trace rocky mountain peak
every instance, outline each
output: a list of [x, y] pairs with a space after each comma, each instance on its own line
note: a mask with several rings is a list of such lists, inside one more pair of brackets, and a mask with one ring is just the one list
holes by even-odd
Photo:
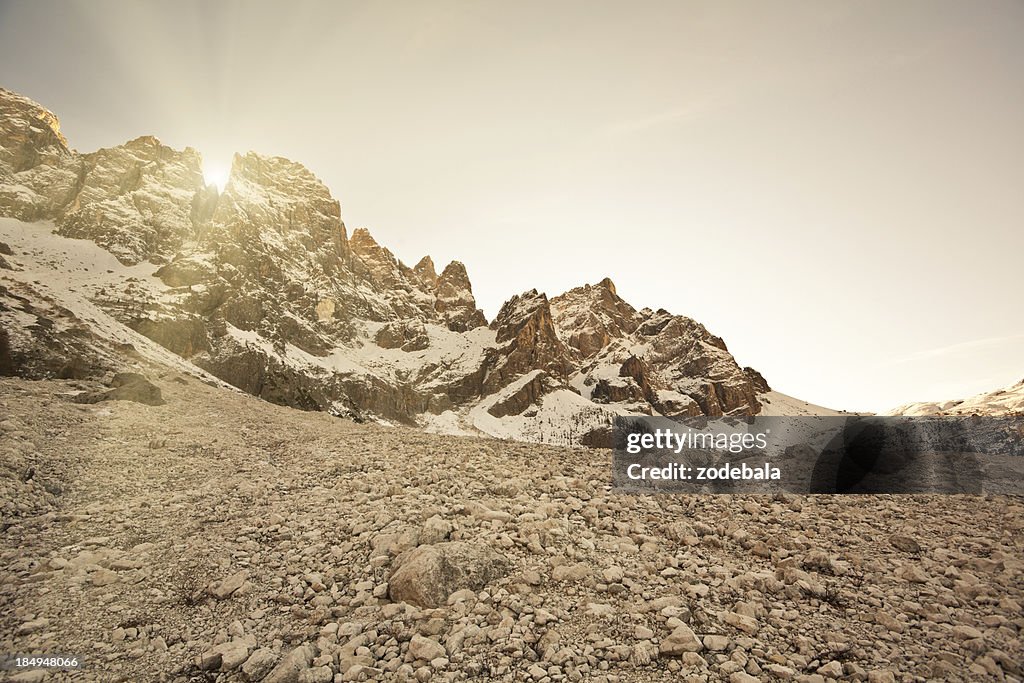
[[265, 156], [250, 152], [235, 155], [227, 184], [217, 199], [209, 230], [218, 246], [245, 251], [258, 242], [260, 251], [272, 250], [288, 261], [300, 260], [304, 256], [324, 251], [321, 266], [332, 272], [348, 259], [349, 247], [339, 203], [317, 177], [302, 165], [280, 157]]
[[329, 190], [310, 170], [300, 163], [282, 157], [265, 155], [251, 151], [244, 154], [236, 153], [233, 157], [229, 180], [245, 179], [250, 182], [288, 194], [301, 195], [312, 193], [318, 195], [330, 195]]
[[[52, 199], [53, 209], [60, 234], [75, 238], [92, 240], [109, 250], [124, 264], [133, 264], [147, 260], [162, 262], [168, 260], [194, 233], [193, 212], [196, 195], [204, 188], [199, 155], [193, 149], [176, 150], [164, 145], [153, 136], [144, 136], [119, 146], [61, 160], [56, 167], [39, 167], [31, 182]], [[73, 173], [77, 179], [66, 196], [59, 187], [46, 187], [46, 177], [63, 172]]]
[[[489, 326], [497, 332], [496, 342], [500, 343], [516, 337], [521, 329], [529, 323], [535, 317], [549, 322], [551, 318], [550, 307], [547, 296], [534, 288], [519, 295], [515, 295], [504, 303], [495, 318]], [[555, 334], [552, 325], [552, 334]]]
[[572, 353], [565, 345], [556, 331], [547, 295], [532, 289], [509, 299], [502, 307], [489, 327], [496, 332], [495, 341], [504, 345], [501, 355], [491, 355], [484, 388], [492, 392], [508, 384], [511, 380], [539, 370], [565, 384], [573, 370]]
[[470, 283], [465, 265], [459, 261], [453, 259], [444, 269], [439, 277], [439, 279], [462, 289], [471, 289]]
[[606, 278], [594, 285], [585, 285], [568, 291], [552, 299], [551, 307], [556, 326], [565, 342], [586, 357], [591, 357], [607, 346], [612, 339], [631, 334], [641, 322], [635, 309], [617, 295], [614, 284]]
[[66, 140], [60, 132], [59, 121], [53, 113], [29, 99], [0, 87], [0, 214], [28, 221], [34, 221], [48, 216], [73, 198], [80, 177]]
[[[150, 135], [143, 135], [123, 143], [122, 148], [135, 150], [150, 149], [165, 150], [171, 154], [175, 151], [168, 146], [163, 144], [156, 136]], [[187, 148], [182, 152], [190, 154], [198, 154], [193, 148]]]
[[[347, 235], [339, 203], [311, 170], [291, 160], [249, 152], [235, 155], [223, 193], [204, 185], [200, 155], [193, 149], [175, 150], [149, 135], [83, 155], [69, 151], [52, 114], [22, 97], [0, 92], [0, 171], [0, 216], [18, 219], [0, 224], [23, 226], [0, 242], [38, 233], [57, 246], [45, 263], [62, 265], [73, 251], [93, 254], [90, 268], [62, 268], [60, 277], [74, 281], [75, 297], [107, 316], [106, 327], [121, 326], [117, 343], [129, 337], [141, 348], [152, 342], [238, 388], [277, 403], [336, 414], [473, 431], [519, 439], [593, 444], [615, 414], [756, 414], [768, 385], [755, 371], [739, 367], [722, 340], [691, 319], [662, 310], [637, 310], [620, 297], [610, 277], [550, 298], [533, 288], [507, 300], [490, 326], [477, 306], [465, 264], [453, 260], [439, 273], [429, 255], [410, 268], [362, 227]], [[8, 314], [22, 303], [0, 304], [0, 315], [22, 348], [81, 349], [78, 338], [38, 340], [39, 330]], [[19, 281], [23, 299], [46, 298], [34, 280]], [[20, 255], [4, 255], [0, 275], [13, 273]], [[76, 281], [76, 273], [97, 272], [107, 274]], [[116, 358], [119, 346], [98, 355]]]
[[0, 87], [0, 130], [3, 136], [3, 146], [0, 150], [0, 159], [16, 173], [31, 167], [39, 163], [38, 154], [43, 153], [69, 154], [68, 142], [61, 133], [59, 120], [55, 114], [30, 99]]
[[397, 257], [388, 249], [380, 245], [366, 228], [361, 227], [353, 230], [350, 240], [350, 245], [353, 255], [365, 266], [368, 277], [380, 286], [389, 287], [398, 284], [403, 278], [403, 266]]
[[436, 272], [434, 263], [431, 257], [428, 255], [422, 258], [412, 269], [422, 281], [432, 289], [436, 287], [438, 277]]
[[606, 277], [594, 286], [608, 290], [612, 295], [618, 295], [614, 284], [610, 278]]
[[454, 331], [463, 332], [488, 324], [481, 310], [477, 309], [470, 281], [464, 264], [458, 261], [451, 261], [436, 279], [436, 293], [435, 310], [445, 318], [448, 328]]
[[351, 246], [354, 254], [363, 257], [368, 257], [375, 253], [379, 253], [382, 249], [368, 229], [363, 226], [353, 229], [350, 241]]

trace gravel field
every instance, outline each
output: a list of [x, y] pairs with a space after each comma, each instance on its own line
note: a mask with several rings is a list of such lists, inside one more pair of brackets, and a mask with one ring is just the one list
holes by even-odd
[[0, 556], [0, 654], [78, 654], [85, 662], [80, 672], [2, 672], [10, 681], [258, 681], [299, 683], [366, 680], [635, 681], [1020, 681], [1022, 673], [1024, 506], [1019, 498], [952, 496], [626, 496], [609, 492], [610, 452], [428, 434], [404, 428], [362, 424], [273, 405], [181, 374], [150, 374], [166, 402], [160, 406], [120, 400], [81, 405], [73, 395], [99, 387], [88, 382], [0, 379], [0, 480], [3, 540]]

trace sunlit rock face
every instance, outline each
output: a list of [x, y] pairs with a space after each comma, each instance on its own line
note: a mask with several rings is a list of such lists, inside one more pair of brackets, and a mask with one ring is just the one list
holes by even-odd
[[114, 254], [122, 263], [133, 264], [146, 260], [158, 263], [167, 262], [187, 241], [195, 239], [193, 215], [197, 209], [197, 200], [203, 187], [200, 156], [194, 149], [176, 151], [162, 144], [154, 137], [144, 136], [117, 147], [78, 156], [79, 180], [76, 194], [54, 218], [62, 235], [94, 241]]
[[636, 310], [619, 296], [610, 278], [550, 298], [534, 289], [509, 299], [490, 325], [476, 304], [466, 267], [456, 260], [438, 271], [429, 255], [410, 268], [364, 229], [346, 231], [339, 203], [315, 175], [299, 163], [252, 153], [236, 155], [223, 192], [203, 181], [201, 156], [193, 149], [175, 150], [147, 135], [113, 148], [82, 154], [71, 151], [54, 115], [36, 103], [0, 89], [0, 215], [24, 221], [48, 221], [59, 236], [91, 241], [113, 255], [126, 269], [136, 265], [155, 278], [148, 288], [112, 269], [100, 284], [83, 284], [80, 289], [115, 320], [244, 391], [283, 405], [344, 415], [541, 441], [586, 443], [617, 414], [713, 415], [757, 413], [767, 385], [756, 371], [739, 367], [722, 341], [693, 320], [664, 311]]
[[460, 261], [452, 261], [436, 279], [433, 289], [436, 296], [434, 306], [435, 311], [444, 319], [449, 329], [456, 332], [464, 332], [488, 324], [481, 310], [477, 309], [470, 282], [465, 266]]
[[79, 159], [69, 151], [66, 140], [60, 132], [59, 123], [55, 115], [35, 102], [0, 88], [0, 211], [4, 215], [30, 221], [48, 217], [71, 201], [77, 192], [80, 173]]
[[203, 188], [199, 154], [190, 148], [180, 152], [163, 145], [153, 137], [142, 137], [117, 147], [80, 155], [71, 152], [59, 130], [58, 120], [51, 112], [28, 100], [7, 91], [0, 91], [0, 212], [24, 220], [52, 219], [63, 236], [92, 240], [114, 254], [122, 263], [133, 264], [145, 260], [163, 262], [176, 252], [185, 240], [193, 237], [193, 215], [198, 194]]
[[554, 324], [561, 336], [578, 355], [584, 387], [593, 387], [591, 397], [597, 401], [636, 403], [646, 412], [648, 403], [654, 412], [669, 415], [696, 415], [755, 414], [761, 409], [756, 394], [769, 391], [767, 384], [760, 386], [736, 363], [722, 339], [709, 333], [705, 327], [687, 317], [673, 315], [663, 310], [636, 310], [619, 296], [611, 280], [606, 278], [599, 283], [576, 288], [552, 299], [551, 306]]

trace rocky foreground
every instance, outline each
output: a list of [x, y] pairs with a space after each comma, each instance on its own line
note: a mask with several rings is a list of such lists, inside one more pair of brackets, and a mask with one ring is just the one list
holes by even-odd
[[967, 497], [631, 497], [608, 492], [610, 453], [447, 436], [369, 425], [283, 408], [170, 371], [150, 376], [161, 394], [149, 404], [118, 399], [90, 381], [0, 379], [0, 476], [3, 540], [0, 556], [0, 653], [80, 655], [86, 662], [83, 671], [9, 674], [7, 680], [315, 682], [372, 680], [633, 681], [829, 681], [1022, 680], [1024, 506], [1019, 499]]

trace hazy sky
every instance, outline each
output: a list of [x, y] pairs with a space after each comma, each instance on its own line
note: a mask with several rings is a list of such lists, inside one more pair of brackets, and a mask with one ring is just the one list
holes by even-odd
[[195, 146], [211, 164], [226, 164], [235, 150], [291, 157], [312, 169], [340, 200], [348, 229], [364, 226], [408, 264], [429, 252], [439, 266], [456, 257], [466, 263], [480, 303], [490, 318], [511, 294], [534, 287], [551, 294], [610, 275], [629, 302], [693, 316], [724, 338], [740, 363], [755, 366], [779, 390], [835, 408], [883, 410], [905, 401], [947, 399], [987, 390], [1024, 378], [1024, 3], [1016, 1], [680, 2], [255, 2], [0, 2], [0, 83], [55, 110], [72, 145], [83, 152], [151, 133], [173, 147]]

